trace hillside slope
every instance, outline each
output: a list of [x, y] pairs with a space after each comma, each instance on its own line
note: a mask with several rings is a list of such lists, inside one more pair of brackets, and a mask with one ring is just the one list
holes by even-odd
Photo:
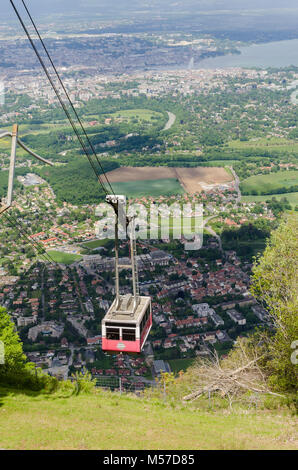
[[176, 450], [201, 449], [296, 449], [295, 430], [296, 419], [282, 412], [260, 411], [256, 412], [252, 410], [242, 414], [222, 412], [217, 413], [197, 411], [185, 408], [173, 408], [162, 403], [100, 391], [95, 395], [81, 395], [68, 398], [60, 398], [54, 395], [50, 396], [10, 392], [0, 388], [0, 449], [112, 449], [143, 449], [147, 450], [172, 449]]

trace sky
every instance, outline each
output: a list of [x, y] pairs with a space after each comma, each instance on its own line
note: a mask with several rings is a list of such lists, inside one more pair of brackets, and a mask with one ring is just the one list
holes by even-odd
[[[26, 0], [27, 5], [35, 16], [40, 17], [59, 14], [79, 14], [86, 18], [93, 14], [96, 14], [102, 17], [113, 12], [122, 16], [126, 13], [129, 16], [142, 13], [158, 15], [158, 14], [167, 15], [167, 13], [190, 13], [209, 10], [237, 10], [241, 9], [248, 10], [255, 9], [298, 8], [298, 0]], [[0, 20], [10, 21], [15, 17], [9, 0], [1, 0], [1, 9]], [[16, 5], [21, 7], [21, 0], [14, 0]]]

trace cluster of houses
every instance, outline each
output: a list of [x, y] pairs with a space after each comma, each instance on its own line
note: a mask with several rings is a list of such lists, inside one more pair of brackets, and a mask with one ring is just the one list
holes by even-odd
[[142, 377], [148, 373], [148, 368], [143, 357], [127, 357], [124, 355], [116, 355], [113, 360], [114, 364], [113, 363], [114, 367], [105, 369], [94, 367], [90, 370], [94, 376], [130, 377], [132, 378], [136, 376]]

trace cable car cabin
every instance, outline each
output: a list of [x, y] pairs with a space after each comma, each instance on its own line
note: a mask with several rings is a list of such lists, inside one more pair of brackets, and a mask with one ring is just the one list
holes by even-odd
[[134, 310], [134, 297], [131, 294], [119, 296], [119, 304], [116, 311], [117, 300], [114, 301], [102, 322], [102, 348], [104, 351], [119, 352], [129, 352], [140, 353], [142, 350], [152, 326], [152, 320], [151, 297], [139, 296], [136, 308]]

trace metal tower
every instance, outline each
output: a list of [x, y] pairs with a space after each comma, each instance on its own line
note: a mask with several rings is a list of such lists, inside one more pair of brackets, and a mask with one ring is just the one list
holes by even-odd
[[24, 150], [35, 158], [46, 164], [53, 166], [53, 163], [46, 160], [38, 155], [30, 149], [19, 139], [18, 134], [18, 124], [13, 125], [12, 132], [6, 131], [0, 131], [0, 138], [11, 137], [12, 140], [11, 145], [10, 166], [9, 170], [8, 189], [7, 194], [6, 203], [0, 206], [0, 215], [6, 211], [11, 207], [13, 198], [13, 191], [15, 171], [16, 156], [17, 144], [24, 149]]

